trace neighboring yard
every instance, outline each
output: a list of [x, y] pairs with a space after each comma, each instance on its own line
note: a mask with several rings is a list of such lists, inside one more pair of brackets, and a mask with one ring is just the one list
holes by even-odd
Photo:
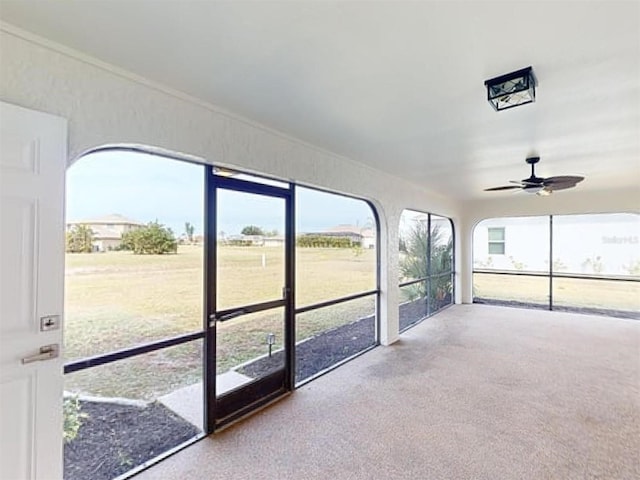
[[[636, 282], [592, 280], [583, 279], [554, 278], [553, 283], [554, 287], [553, 296], [554, 306], [568, 306], [580, 308], [589, 308], [630, 311], [640, 312], [640, 283]], [[474, 286], [474, 297], [539, 304], [548, 304], [549, 282], [547, 277], [532, 277], [476, 273], [473, 278]]]
[[[65, 356], [67, 361], [103, 353], [202, 329], [203, 251], [202, 246], [180, 246], [177, 255], [134, 255], [128, 251], [88, 254], [66, 254]], [[68, 375], [65, 382], [66, 390], [101, 396], [151, 399], [201, 379], [201, 340]], [[297, 250], [297, 306], [303, 306], [375, 288], [375, 250], [302, 248]], [[282, 249], [266, 247], [220, 247], [218, 252], [222, 281], [219, 293], [224, 302], [223, 308], [279, 298], [283, 284]], [[219, 374], [242, 362], [266, 353], [265, 334], [272, 331], [277, 335], [276, 350], [282, 343], [282, 310], [256, 314], [221, 325], [218, 355], [224, 357], [218, 368]], [[335, 306], [302, 315], [296, 329], [298, 341], [332, 327], [350, 322], [372, 313], [372, 300], [366, 299], [345, 303], [337, 315]]]

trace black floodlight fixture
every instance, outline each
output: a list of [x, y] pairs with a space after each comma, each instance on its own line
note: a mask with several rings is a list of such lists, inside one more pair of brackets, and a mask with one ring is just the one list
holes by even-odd
[[534, 102], [535, 100], [535, 93], [536, 79], [531, 66], [511, 73], [510, 73], [488, 80], [484, 82], [487, 89], [487, 99], [496, 111], [499, 111]]

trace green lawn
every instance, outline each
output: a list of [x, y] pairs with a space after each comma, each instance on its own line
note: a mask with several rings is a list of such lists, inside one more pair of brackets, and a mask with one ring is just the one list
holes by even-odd
[[[82, 358], [173, 336], [202, 330], [203, 268], [203, 249], [199, 246], [180, 246], [177, 255], [133, 255], [130, 251], [87, 254], [67, 254], [66, 268], [65, 335], [65, 356], [67, 360]], [[96, 395], [149, 399], [201, 378], [201, 341], [66, 375], [66, 389]], [[304, 249], [297, 250], [297, 305], [302, 306], [366, 290], [375, 288], [375, 251], [355, 252], [349, 249]], [[219, 309], [280, 298], [284, 279], [282, 249], [267, 247], [220, 247], [218, 251], [219, 269]], [[282, 309], [245, 316], [218, 326], [218, 372], [222, 372], [252, 358], [266, 353], [265, 333], [276, 333], [276, 349], [282, 342]], [[372, 300], [362, 299], [331, 309], [325, 309], [301, 315], [297, 327], [297, 340], [372, 313]]]

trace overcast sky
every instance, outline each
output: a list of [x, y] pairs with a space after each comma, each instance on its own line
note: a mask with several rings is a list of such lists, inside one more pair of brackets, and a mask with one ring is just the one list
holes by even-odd
[[[67, 221], [78, 221], [110, 214], [119, 214], [144, 223], [156, 220], [172, 228], [176, 236], [184, 233], [185, 221], [194, 225], [196, 234], [203, 233], [204, 173], [203, 166], [139, 153], [119, 151], [111, 151], [91, 154], [81, 159], [68, 169], [66, 208]], [[298, 188], [296, 194], [297, 232], [320, 231], [339, 224], [353, 224], [364, 225], [374, 217], [369, 205], [362, 201], [305, 188]], [[284, 222], [283, 202], [279, 199], [243, 194], [237, 192], [223, 191], [219, 198], [219, 229], [229, 235], [239, 233], [245, 225], [256, 225], [265, 229], [283, 232]]]

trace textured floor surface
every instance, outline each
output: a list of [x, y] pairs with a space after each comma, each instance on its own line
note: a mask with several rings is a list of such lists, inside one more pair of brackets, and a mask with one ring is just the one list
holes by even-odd
[[640, 321], [479, 305], [454, 306], [406, 332], [394, 346], [377, 348], [297, 390], [295, 394], [221, 433], [201, 441], [136, 476], [136, 480], [221, 479], [491, 479], [640, 479]]

